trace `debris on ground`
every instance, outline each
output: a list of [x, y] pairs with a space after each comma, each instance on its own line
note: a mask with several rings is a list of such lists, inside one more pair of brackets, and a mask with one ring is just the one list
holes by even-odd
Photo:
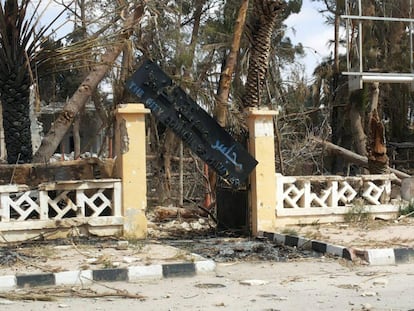
[[208, 217], [195, 219], [187, 219], [179, 218], [166, 221], [157, 221], [157, 214], [149, 214], [148, 237], [159, 240], [167, 244], [199, 255], [205, 258], [212, 259], [217, 262], [270, 260], [271, 261], [285, 261], [303, 258], [320, 257], [322, 254], [309, 250], [302, 250], [295, 248], [282, 245], [276, 245], [266, 239], [252, 238], [236, 230], [218, 231], [216, 224], [212, 219]]
[[0, 266], [10, 266], [16, 264], [16, 262], [24, 256], [26, 255], [24, 255], [12, 250], [4, 248], [0, 248]]
[[12, 301], [16, 301], [23, 300], [27, 301], [31, 300], [36, 301], [56, 301], [60, 298], [74, 297], [85, 298], [93, 298], [112, 297], [134, 299], [144, 300], [146, 297], [139, 294], [131, 293], [125, 290], [120, 290], [106, 286], [107, 291], [100, 292], [90, 289], [92, 288], [63, 287], [45, 288], [23, 289], [19, 289], [19, 291], [0, 292], [0, 298], [3, 304], [11, 304]]
[[[175, 219], [159, 222], [149, 216], [148, 231], [148, 237], [144, 240], [128, 241], [118, 237], [90, 237], [83, 236], [52, 240], [30, 240], [20, 243], [6, 243], [0, 244], [0, 275], [9, 275], [25, 271], [25, 273], [52, 272], [81, 269], [120, 268], [133, 264], [144, 265], [183, 261], [191, 262], [194, 258], [194, 254], [219, 262], [248, 261], [295, 261], [318, 257], [324, 259], [326, 255], [310, 250], [305, 250], [278, 244], [263, 238], [254, 238], [233, 230], [218, 231], [214, 220], [209, 217], [201, 217], [197, 219]], [[394, 223], [377, 221], [368, 223], [369, 229], [365, 227], [360, 228], [353, 224], [316, 224], [312, 226], [302, 226], [290, 227], [290, 232], [285, 234], [295, 235], [336, 245], [342, 245], [346, 247], [383, 247], [396, 246], [413, 247], [413, 238], [410, 234], [414, 219], [409, 217]]]
[[277, 245], [265, 239], [254, 239], [247, 237], [232, 238], [222, 237], [212, 237], [204, 239], [170, 240], [163, 240], [163, 242], [169, 245], [187, 250], [197, 254], [205, 258], [212, 259], [217, 262], [244, 261], [259, 261], [261, 260], [281, 262], [304, 258], [316, 257], [320, 257], [322, 254], [309, 250], [302, 250], [295, 248], [282, 245]]

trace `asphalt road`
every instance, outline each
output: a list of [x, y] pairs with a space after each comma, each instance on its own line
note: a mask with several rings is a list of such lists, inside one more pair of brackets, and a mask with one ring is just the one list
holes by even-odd
[[[36, 294], [50, 298], [65, 292], [67, 297], [58, 297], [56, 301], [30, 301], [0, 299], [0, 310], [26, 311], [45, 310], [53, 311], [62, 310], [105, 310], [109, 311], [120, 310], [152, 310], [156, 311], [197, 310], [257, 310], [261, 311], [280, 310], [398, 310], [414, 310], [414, 266], [410, 264], [395, 266], [370, 266], [356, 265], [340, 259], [318, 258], [306, 258], [291, 262], [231, 262], [219, 263], [215, 273], [185, 278], [176, 278], [156, 280], [143, 280], [137, 283], [97, 283], [85, 289], [73, 288], [72, 295], [69, 290], [41, 288], [17, 291], [12, 294], [35, 295]], [[108, 295], [112, 293], [121, 296], [143, 295], [144, 299], [121, 298]], [[96, 297], [93, 298], [81, 298], [76, 294], [83, 292]]]

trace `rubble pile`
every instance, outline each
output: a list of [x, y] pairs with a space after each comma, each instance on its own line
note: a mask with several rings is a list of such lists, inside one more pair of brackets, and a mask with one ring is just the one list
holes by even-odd
[[304, 258], [317, 257], [321, 256], [321, 254], [307, 250], [300, 250], [295, 248], [274, 244], [267, 240], [263, 239], [255, 239], [239, 237], [240, 238], [215, 237], [205, 239], [181, 240], [170, 240], [164, 241], [172, 246], [182, 248], [207, 258], [212, 259], [217, 262], [244, 261], [261, 261], [261, 260], [282, 262]]

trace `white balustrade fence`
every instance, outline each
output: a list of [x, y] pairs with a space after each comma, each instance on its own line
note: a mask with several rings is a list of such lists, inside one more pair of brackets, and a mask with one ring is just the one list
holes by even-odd
[[[0, 186], [0, 242], [19, 241], [60, 230], [67, 234], [71, 229], [85, 228], [86, 234], [107, 235], [122, 235], [124, 221], [122, 213], [121, 200], [121, 179], [98, 179], [96, 180], [68, 181], [41, 184], [34, 190], [25, 185], [6, 185]], [[361, 204], [372, 214], [389, 215], [394, 214], [399, 211], [399, 206], [392, 201], [398, 198], [392, 198], [392, 181], [397, 180], [396, 175], [365, 175], [352, 177], [332, 176], [284, 176], [276, 173], [276, 193], [277, 197], [276, 216], [276, 221], [285, 224], [303, 224], [318, 221], [324, 222], [337, 221], [354, 205]]]
[[395, 213], [399, 207], [393, 204], [391, 195], [392, 181], [397, 179], [394, 174], [376, 175], [365, 175], [348, 177], [336, 176], [284, 176], [280, 174], [276, 174], [276, 181], [277, 187], [276, 191], [277, 199], [276, 213], [277, 217], [290, 216], [302, 216], [335, 215], [344, 214], [348, 212], [350, 207], [356, 204], [362, 204], [369, 212], [376, 213]]
[[[99, 234], [97, 228], [102, 227], [104, 231], [118, 233], [122, 225], [121, 196], [121, 181], [117, 179], [98, 179], [97, 180], [65, 181], [41, 184], [35, 189], [31, 189], [25, 185], [6, 185], [0, 186], [0, 230], [3, 240], [10, 241], [4, 237], [15, 231], [10, 240], [20, 240], [14, 236], [20, 231], [35, 229], [39, 230], [54, 229], [76, 227], [84, 225], [95, 227], [95, 233]], [[27, 231], [24, 236], [28, 235]]]

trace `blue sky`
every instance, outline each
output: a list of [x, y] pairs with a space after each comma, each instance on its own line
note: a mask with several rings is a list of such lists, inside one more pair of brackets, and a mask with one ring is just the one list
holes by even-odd
[[322, 7], [320, 3], [309, 0], [303, 0], [303, 5], [299, 14], [293, 14], [284, 22], [289, 28], [287, 34], [291, 39], [294, 44], [301, 42], [305, 49], [306, 55], [303, 59], [297, 60], [305, 66], [305, 73], [308, 79], [311, 79], [312, 73], [315, 67], [322, 61], [324, 57], [329, 56], [333, 49], [333, 47], [329, 46], [329, 40], [332, 40], [334, 36], [333, 27], [325, 24], [325, 19], [322, 14], [317, 11]]

